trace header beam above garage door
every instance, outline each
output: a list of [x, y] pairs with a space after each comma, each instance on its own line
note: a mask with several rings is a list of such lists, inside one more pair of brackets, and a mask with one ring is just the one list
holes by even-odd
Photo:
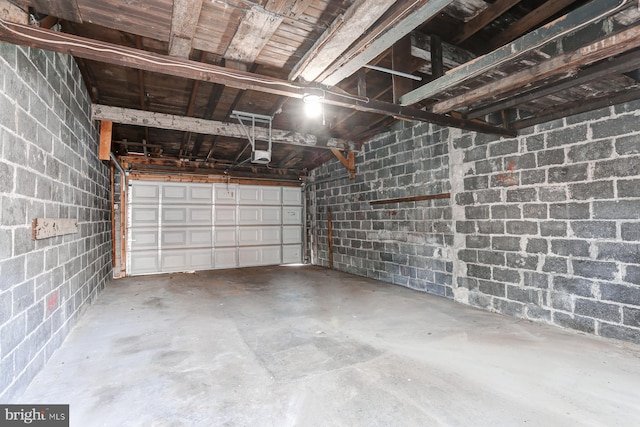
[[[116, 123], [190, 132], [245, 139], [246, 135], [239, 124], [222, 122], [153, 112], [94, 104], [92, 108], [92, 119], [97, 120], [108, 120]], [[342, 139], [332, 138], [326, 141], [319, 141], [315, 135], [298, 133], [284, 130], [272, 129], [272, 142], [286, 144], [323, 149], [347, 149], [353, 144]], [[268, 142], [268, 128], [255, 127], [255, 139]]]

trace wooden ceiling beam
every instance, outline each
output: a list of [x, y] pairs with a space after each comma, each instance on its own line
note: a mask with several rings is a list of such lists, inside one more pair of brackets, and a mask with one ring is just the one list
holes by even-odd
[[517, 106], [534, 100], [606, 77], [616, 74], [628, 72], [640, 68], [640, 49], [635, 51], [619, 56], [612, 60], [603, 62], [580, 71], [574, 76], [568, 78], [542, 88], [532, 90], [505, 100], [480, 108], [471, 111], [464, 116], [469, 119], [478, 118], [494, 112]]
[[269, 41], [280, 25], [284, 18], [283, 16], [266, 10], [260, 6], [255, 5], [246, 12], [239, 25], [224, 55], [225, 58], [246, 63], [253, 63], [264, 47]]
[[83, 22], [79, 7], [78, 8], [77, 0], [58, 0], [54, 1], [50, 0], [31, 0], [25, 3], [27, 3], [33, 7], [38, 13], [43, 13], [69, 21], [79, 23]]
[[188, 58], [192, 49], [192, 43], [197, 27], [203, 3], [203, 0], [174, 0], [172, 12], [170, 37], [169, 42], [169, 55], [184, 58]]
[[[431, 68], [433, 41], [431, 36], [417, 31], [411, 32], [411, 52], [412, 56], [422, 60], [427, 64], [418, 70], [426, 74], [434, 74]], [[441, 40], [443, 68], [446, 70], [455, 68], [476, 58], [476, 56], [470, 52]]]
[[543, 111], [538, 113], [533, 117], [516, 121], [510, 124], [517, 129], [523, 129], [538, 124], [554, 120], [611, 106], [640, 99], [640, 88], [635, 88], [631, 90], [623, 90], [617, 93], [611, 94], [607, 94], [603, 96], [586, 100], [581, 100], [566, 104], [553, 109]]
[[[222, 136], [242, 139], [246, 139], [246, 135], [241, 125], [174, 115], [116, 107], [94, 104], [92, 108], [92, 119], [97, 120], [109, 120], [115, 123], [152, 127], [156, 128]], [[272, 142], [308, 147], [330, 149], [334, 148], [348, 149], [350, 142], [340, 139], [332, 138], [325, 142], [319, 141], [315, 135], [306, 135], [286, 130], [272, 129]], [[268, 133], [267, 128], [255, 127], [255, 139], [263, 141], [268, 141]]]
[[343, 15], [339, 15], [293, 68], [289, 76], [290, 81], [300, 77], [309, 82], [313, 81], [335, 61], [383, 15], [395, 2], [394, 0], [356, 0]]
[[528, 32], [543, 22], [561, 11], [575, 2], [577, 0], [549, 0], [517, 21], [508, 28], [501, 32], [488, 42], [489, 51], [497, 48], [515, 39], [520, 35]]
[[370, 61], [375, 58], [405, 36], [411, 33], [414, 29], [428, 21], [455, 0], [421, 0], [411, 2], [407, 5], [397, 5], [393, 8], [395, 12], [389, 16], [362, 38], [337, 61], [321, 74], [316, 80], [320, 81], [327, 86], [333, 86], [356, 72]]
[[551, 59], [511, 75], [504, 79], [498, 80], [444, 101], [434, 104], [431, 110], [436, 113], [442, 113], [454, 110], [460, 107], [510, 91], [556, 75], [560, 75], [571, 72], [582, 66], [593, 63], [611, 56], [616, 55], [635, 48], [640, 47], [640, 24], [582, 47], [575, 51], [557, 56]]
[[[184, 78], [216, 83], [239, 89], [253, 90], [300, 99], [304, 96], [307, 86], [258, 74], [233, 70], [223, 67], [139, 50], [110, 43], [97, 41], [73, 35], [60, 33], [35, 27], [11, 23], [0, 20], [0, 40], [8, 42], [72, 55], [77, 57]], [[422, 110], [325, 90], [324, 104], [326, 104], [410, 120], [429, 122], [444, 126], [455, 127], [485, 133], [509, 136], [515, 136], [514, 131], [485, 123], [479, 123], [432, 113]]]
[[454, 69], [444, 76], [426, 84], [401, 97], [401, 105], [411, 105], [436, 95], [477, 76], [487, 72], [504, 63], [514, 59], [527, 52], [539, 47], [584, 25], [597, 17], [612, 13], [620, 6], [620, 0], [602, 0], [589, 3], [549, 24], [523, 36], [511, 43]]
[[451, 42], [454, 44], [459, 44], [468, 39], [501, 15], [520, 2], [520, 0], [497, 0], [474, 18], [463, 25]]

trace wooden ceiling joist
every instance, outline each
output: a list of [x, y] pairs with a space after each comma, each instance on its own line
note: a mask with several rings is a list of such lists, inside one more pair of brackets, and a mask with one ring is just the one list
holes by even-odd
[[512, 60], [553, 40], [576, 30], [591, 22], [595, 18], [603, 18], [613, 13], [623, 4], [625, 0], [602, 0], [589, 3], [545, 26], [523, 36], [513, 42], [494, 51], [458, 67], [442, 77], [426, 84], [401, 97], [401, 105], [410, 105], [434, 96], [455, 86], [461, 84], [498, 66]]
[[475, 34], [492, 21], [520, 2], [520, 0], [497, 0], [469, 22], [465, 23], [452, 41], [453, 44], [460, 44]]
[[421, 25], [428, 21], [454, 1], [452, 0], [431, 0], [429, 1], [419, 1], [406, 8], [396, 6], [394, 16], [390, 16], [382, 23], [372, 30], [351, 49], [343, 55], [343, 59], [335, 63], [317, 79], [327, 86], [333, 86], [352, 75], [369, 62], [388, 49], [399, 40]]
[[432, 112], [441, 113], [451, 111], [465, 105], [501, 94], [518, 88], [525, 87], [533, 82], [553, 76], [571, 72], [581, 66], [593, 63], [611, 56], [616, 55], [640, 46], [640, 25], [638, 25], [585, 46], [575, 51], [557, 56], [549, 60], [511, 75], [507, 79], [498, 80], [465, 93], [433, 105]]
[[77, 0], [58, 0], [54, 1], [48, 0], [30, 0], [29, 3], [37, 12], [46, 13], [52, 16], [69, 21], [79, 23], [83, 22], [79, 7], [78, 8]]
[[640, 87], [628, 90], [624, 90], [616, 94], [611, 94], [587, 100], [580, 100], [538, 113], [533, 117], [516, 121], [510, 124], [516, 129], [523, 129], [538, 124], [577, 114], [579, 114], [615, 105], [640, 99]]
[[169, 55], [184, 58], [188, 58], [192, 49], [192, 43], [197, 27], [203, 3], [203, 0], [174, 0], [171, 21], [171, 28], [169, 44]]
[[266, 10], [261, 7], [256, 5], [247, 11], [240, 24], [225, 53], [225, 58], [245, 63], [251, 63], [255, 60], [281, 24], [284, 18], [283, 16]]
[[519, 34], [524, 34], [539, 25], [543, 22], [561, 11], [575, 2], [577, 0], [549, 0], [520, 19], [488, 42], [489, 50], [495, 49], [517, 38]]
[[[432, 46], [432, 36], [420, 33], [418, 30], [411, 33], [411, 55], [422, 60], [427, 64], [420, 68], [420, 71], [426, 74], [432, 74], [431, 66], [432, 54], [431, 56]], [[476, 56], [470, 52], [459, 47], [441, 40], [443, 68], [447, 70], [455, 68], [476, 58]]]
[[[178, 116], [153, 112], [94, 104], [92, 108], [92, 119], [97, 120], [108, 120], [116, 123], [132, 125], [141, 125], [156, 128], [222, 136], [242, 139], [246, 139], [246, 134], [240, 124], [228, 123], [183, 116]], [[348, 149], [350, 143], [344, 140], [332, 138], [325, 142], [319, 141], [315, 135], [305, 135], [285, 130], [272, 129], [272, 142], [308, 147], [331, 149]], [[265, 128], [255, 127], [255, 139], [262, 141], [268, 141], [268, 130]]]
[[510, 108], [581, 85], [616, 74], [629, 72], [634, 70], [640, 68], [640, 49], [635, 51], [621, 55], [610, 61], [605, 61], [579, 71], [576, 75], [553, 84], [517, 95], [500, 102], [494, 103], [471, 111], [464, 116], [469, 119], [478, 118], [494, 112], [504, 110]]
[[362, 36], [395, 2], [394, 0], [356, 0], [343, 15], [338, 16], [324, 33], [294, 67], [289, 75], [289, 80], [294, 80], [299, 76], [309, 82], [313, 81], [347, 50], [352, 43]]
[[[239, 89], [252, 90], [301, 99], [308, 87], [271, 77], [188, 60], [180, 58], [157, 54], [104, 42], [99, 42], [81, 37], [8, 22], [0, 20], [0, 40], [63, 53], [86, 59], [190, 79], [212, 82]], [[428, 122], [444, 126], [454, 127], [486, 133], [509, 136], [516, 135], [513, 131], [496, 126], [432, 113], [422, 110], [390, 103], [360, 98], [355, 96], [326, 91], [323, 103], [331, 105], [403, 119]]]

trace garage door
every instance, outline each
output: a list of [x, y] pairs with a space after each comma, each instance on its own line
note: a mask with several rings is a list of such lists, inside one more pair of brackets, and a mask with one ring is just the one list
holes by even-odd
[[129, 195], [129, 232], [127, 264], [130, 275], [283, 264], [301, 262], [302, 246], [302, 193], [299, 187], [254, 186], [231, 184], [183, 183], [139, 181], [132, 180]]

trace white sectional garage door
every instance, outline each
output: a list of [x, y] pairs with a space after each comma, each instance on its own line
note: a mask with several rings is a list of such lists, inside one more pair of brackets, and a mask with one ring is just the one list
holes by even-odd
[[129, 217], [128, 270], [130, 275], [281, 264], [301, 262], [302, 246], [302, 194], [300, 187], [252, 186], [232, 184], [183, 183], [140, 181], [132, 180], [129, 197]]

